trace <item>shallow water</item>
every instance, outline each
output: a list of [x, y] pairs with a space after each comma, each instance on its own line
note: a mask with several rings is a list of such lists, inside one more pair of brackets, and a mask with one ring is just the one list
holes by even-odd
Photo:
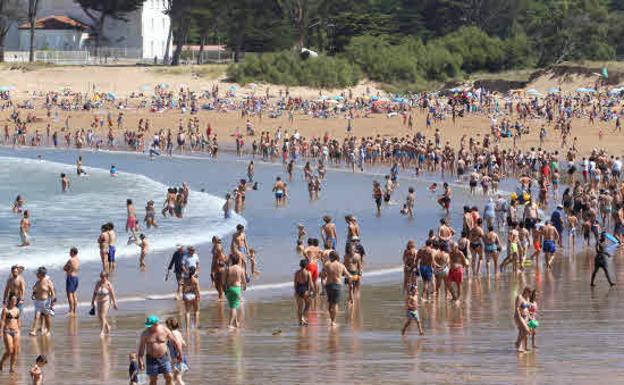
[[[279, 165], [259, 165], [256, 174], [261, 191], [249, 193], [244, 217], [248, 222], [250, 243], [257, 249], [262, 274], [254, 289], [246, 293], [244, 330], [234, 334], [226, 331], [227, 312], [223, 305], [214, 303], [212, 297], [204, 297], [201, 330], [190, 335], [188, 384], [219, 382], [243, 384], [258, 383], [459, 383], [480, 384], [525, 383], [595, 383], [597, 379], [616, 384], [624, 373], [621, 348], [623, 307], [618, 288], [608, 289], [601, 275], [597, 289], [589, 290], [591, 258], [582, 253], [573, 258], [559, 257], [552, 274], [532, 269], [516, 277], [506, 273], [496, 280], [483, 278], [465, 283], [468, 296], [460, 307], [438, 302], [423, 305], [420, 310], [427, 336], [421, 338], [413, 332], [403, 340], [398, 333], [404, 319], [403, 302], [398, 283], [402, 278], [394, 267], [400, 264], [400, 253], [407, 239], [423, 240], [427, 229], [435, 227], [442, 214], [435, 204], [435, 196], [426, 193], [427, 182], [403, 179], [396, 200], [402, 200], [408, 185], [415, 185], [419, 200], [416, 217], [412, 222], [398, 214], [399, 206], [386, 207], [381, 217], [375, 217], [370, 191], [371, 180], [379, 177], [330, 171], [319, 201], [310, 203], [300, 173], [290, 184], [292, 198], [288, 207], [275, 209], [270, 188], [276, 175], [285, 175]], [[127, 375], [127, 356], [136, 346], [145, 313], [157, 313], [163, 318], [176, 313], [176, 303], [171, 300], [143, 300], [147, 294], [172, 292], [173, 286], [161, 280], [170, 251], [153, 252], [148, 261], [148, 271], [139, 273], [132, 257], [122, 259], [113, 279], [120, 296], [125, 297], [119, 312], [112, 312], [114, 328], [113, 338], [100, 340], [95, 320], [84, 316], [88, 308], [83, 306], [76, 324], [59, 314], [55, 320], [53, 339], [22, 337], [23, 349], [17, 377], [0, 374], [0, 383], [26, 384], [26, 367], [37, 353], [47, 352], [51, 363], [46, 370], [46, 384], [78, 383], [83, 384], [125, 383]], [[344, 238], [345, 228], [341, 218], [347, 213], [358, 215], [368, 256], [364, 284], [361, 302], [353, 312], [341, 312], [338, 330], [330, 330], [322, 307], [312, 313], [310, 327], [296, 328], [289, 282], [298, 260], [294, 252], [295, 224], [304, 222], [310, 235], [317, 236], [321, 216], [327, 213], [337, 217], [339, 239]], [[245, 172], [246, 163], [233, 160], [160, 159], [153, 161], [132, 154], [83, 153], [86, 165], [106, 169], [114, 162], [122, 172], [146, 175], [161, 187], [188, 181], [194, 190], [204, 189], [215, 196], [223, 196]], [[539, 351], [521, 355], [514, 353], [515, 328], [511, 316], [514, 297], [520, 286], [535, 285], [540, 293]], [[33, 158], [41, 152], [45, 159], [68, 164], [67, 169], [73, 172], [74, 152], [0, 150], [0, 156], [24, 156]], [[88, 297], [100, 264], [85, 262], [80, 297]], [[183, 222], [161, 221], [178, 233], [171, 243], [189, 243]], [[455, 206], [480, 204], [483, 200], [455, 190]], [[113, 213], [123, 220], [126, 192], [138, 187], [134, 184], [124, 186], [118, 200], [108, 197], [121, 208]], [[199, 253], [205, 268], [209, 265], [210, 246], [200, 242]], [[2, 249], [2, 258], [20, 258], [18, 249]], [[96, 240], [97, 226], [93, 234], [74, 230], [76, 236]], [[454, 211], [449, 218], [458, 229], [460, 212]], [[202, 288], [208, 289], [208, 274], [202, 274]], [[616, 256], [613, 264], [616, 271], [622, 257]], [[52, 277], [61, 280], [61, 273], [53, 270]], [[271, 335], [278, 328], [282, 334]], [[624, 278], [619, 271], [616, 280]]]
[[[324, 307], [315, 307], [309, 318], [311, 325], [304, 328], [295, 327], [293, 302], [286, 291], [275, 292], [273, 300], [249, 292], [244, 307], [245, 314], [244, 329], [239, 332], [226, 331], [227, 306], [207, 300], [202, 310], [201, 329], [187, 336], [190, 370], [186, 378], [189, 384], [220, 382], [240, 384], [287, 383], [417, 383], [490, 384], [595, 383], [598, 378], [606, 383], [617, 383], [624, 373], [623, 355], [620, 344], [624, 333], [618, 325], [624, 315], [618, 289], [608, 289], [603, 279], [594, 290], [589, 290], [589, 264], [585, 253], [574, 258], [560, 257], [552, 274], [530, 268], [524, 275], [505, 274], [498, 278], [471, 280], [464, 286], [469, 294], [460, 306], [437, 301], [421, 305], [420, 311], [426, 335], [420, 338], [413, 328], [404, 339], [400, 335], [404, 311], [399, 285], [390, 283], [364, 284], [360, 303], [350, 311], [342, 303], [338, 329], [330, 330]], [[94, 319], [79, 318], [75, 327], [67, 319], [57, 318], [54, 337], [46, 347], [43, 338], [23, 338], [23, 357], [32, 357], [39, 352], [50, 352], [49, 383], [81, 383], [85, 384], [122, 383], [126, 375], [128, 353], [135, 349], [143, 318], [144, 304], [126, 310], [140, 314], [115, 315], [113, 338], [99, 340]], [[534, 285], [540, 292], [538, 342], [540, 350], [518, 355], [513, 348], [515, 329], [511, 316], [515, 292], [525, 284]], [[172, 301], [153, 301], [151, 309], [164, 317], [176, 314]], [[387, 280], [400, 281], [400, 275], [390, 275]], [[7, 383], [23, 383], [23, 377]]]

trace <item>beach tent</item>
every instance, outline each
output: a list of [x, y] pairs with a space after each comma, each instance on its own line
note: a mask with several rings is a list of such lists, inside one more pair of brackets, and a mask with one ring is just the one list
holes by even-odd
[[527, 89], [527, 94], [534, 96], [541, 96], [542, 94], [540, 92], [533, 88], [532, 88], [528, 90]]
[[555, 87], [552, 87], [548, 89], [548, 93], [551, 94], [556, 94], [560, 93], [560, 89]]
[[344, 100], [344, 97], [343, 97], [339, 95], [335, 96], [333, 96], [332, 99], [336, 101], [340, 101]]

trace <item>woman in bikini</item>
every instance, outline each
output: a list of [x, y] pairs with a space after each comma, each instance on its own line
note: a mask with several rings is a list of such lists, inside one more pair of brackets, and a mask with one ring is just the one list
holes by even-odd
[[3, 340], [5, 347], [5, 351], [0, 361], [0, 371], [1, 371], [6, 360], [10, 358], [10, 371], [11, 373], [15, 372], [17, 358], [20, 348], [20, 334], [19, 323], [20, 311], [17, 306], [18, 300], [17, 296], [13, 293], [11, 293], [8, 298], [7, 305], [2, 311], [0, 315], [0, 329], [2, 330]]
[[101, 335], [110, 334], [111, 327], [107, 319], [110, 303], [112, 302], [114, 309], [118, 310], [115, 293], [112, 284], [109, 280], [109, 274], [103, 271], [100, 275], [100, 280], [96, 283], [93, 294], [91, 304], [95, 310], [101, 325]]
[[530, 335], [530, 329], [528, 326], [530, 304], [529, 299], [532, 293], [532, 289], [529, 287], [525, 287], [520, 295], [519, 293], [515, 300], [514, 313], [514, 321], [518, 329], [518, 336], [515, 345], [518, 352], [522, 353], [526, 351], [526, 345], [523, 349], [522, 345], [526, 342], [526, 338]]
[[223, 302], [224, 290], [223, 279], [227, 264], [227, 259], [228, 259], [223, 250], [222, 243], [221, 239], [215, 236], [212, 239], [213, 246], [212, 251], [211, 279], [218, 294], [218, 300]]
[[194, 267], [189, 267], [188, 276], [183, 280], [182, 289], [185, 314], [185, 324], [187, 332], [189, 332], [191, 328], [191, 311], [193, 315], [193, 324], [197, 329], [199, 325], [199, 315], [200, 293], [199, 281], [195, 273], [196, 272]]

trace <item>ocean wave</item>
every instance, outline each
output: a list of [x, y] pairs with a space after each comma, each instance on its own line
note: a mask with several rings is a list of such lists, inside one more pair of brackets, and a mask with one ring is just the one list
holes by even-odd
[[[87, 177], [77, 177], [75, 171], [75, 166], [51, 161], [9, 157], [0, 157], [0, 237], [0, 268], [6, 268], [17, 263], [32, 268], [43, 265], [50, 267], [62, 266], [68, 258], [69, 247], [78, 247], [82, 263], [100, 261], [97, 241], [102, 223], [113, 222], [118, 233], [117, 254], [119, 258], [138, 257], [139, 249], [135, 244], [126, 244], [124, 229], [126, 217], [125, 200], [131, 198], [135, 203], [139, 220], [143, 218], [143, 205], [149, 200], [154, 200], [158, 212], [164, 199], [168, 186], [142, 175], [124, 172], [119, 172], [117, 177], [110, 177], [108, 170], [86, 167]], [[158, 218], [159, 229], [142, 230], [148, 237], [151, 252], [169, 250], [177, 243], [196, 245], [209, 242], [213, 236], [224, 236], [232, 232], [237, 223], [247, 224], [243, 216], [233, 215], [230, 219], [224, 220], [221, 209], [224, 202], [222, 198], [192, 189], [184, 219]], [[26, 209], [31, 211], [32, 230], [31, 234], [32, 246], [20, 249], [18, 232], [20, 216], [12, 213], [10, 207], [17, 194], [22, 194], [26, 200]], [[60, 192], [59, 176], [62, 171], [72, 178], [69, 193], [64, 194]], [[175, 185], [180, 185], [183, 180], [178, 180]]]

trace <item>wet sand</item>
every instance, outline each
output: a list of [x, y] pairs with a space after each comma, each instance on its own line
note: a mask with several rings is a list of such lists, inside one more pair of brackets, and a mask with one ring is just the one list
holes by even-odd
[[[294, 303], [288, 290], [280, 290], [270, 299], [250, 293], [246, 296], [244, 329], [236, 333], [226, 330], [227, 305], [206, 300], [202, 308], [202, 328], [188, 335], [190, 372], [185, 378], [190, 385], [211, 382], [243, 384], [280, 383], [415, 383], [490, 384], [517, 383], [522, 384], [563, 383], [592, 384], [599, 378], [606, 383], [616, 383], [624, 373], [620, 343], [624, 333], [618, 325], [624, 314], [618, 289], [608, 289], [602, 279], [592, 291], [589, 287], [590, 262], [582, 251], [574, 258], [558, 257], [553, 274], [531, 268], [523, 275], [504, 274], [499, 278], [472, 280], [465, 286], [470, 294], [460, 306], [438, 301], [421, 305], [420, 311], [426, 335], [420, 338], [413, 328], [404, 339], [400, 335], [404, 311], [399, 285], [400, 275], [396, 274], [374, 284], [364, 281], [361, 304], [348, 310], [342, 303], [338, 329], [329, 329], [325, 308], [316, 308], [310, 315], [310, 327], [296, 327], [294, 316]], [[55, 319], [53, 340], [24, 337], [19, 374], [15, 378], [1, 373], [7, 384], [24, 384], [25, 359], [41, 352], [49, 352], [50, 365], [46, 370], [47, 384], [74, 383], [89, 384], [124, 383], [127, 371], [127, 354], [135, 348], [146, 308], [154, 309], [163, 317], [176, 314], [174, 302], [155, 301], [148, 304], [135, 304], [121, 315], [114, 316], [114, 332], [111, 338], [100, 339], [95, 320], [80, 317], [75, 323], [61, 317]], [[514, 352], [515, 327], [511, 315], [515, 293], [524, 284], [535, 285], [540, 292], [538, 342], [539, 350], [523, 354]], [[620, 282], [624, 275], [620, 271], [617, 276]]]

